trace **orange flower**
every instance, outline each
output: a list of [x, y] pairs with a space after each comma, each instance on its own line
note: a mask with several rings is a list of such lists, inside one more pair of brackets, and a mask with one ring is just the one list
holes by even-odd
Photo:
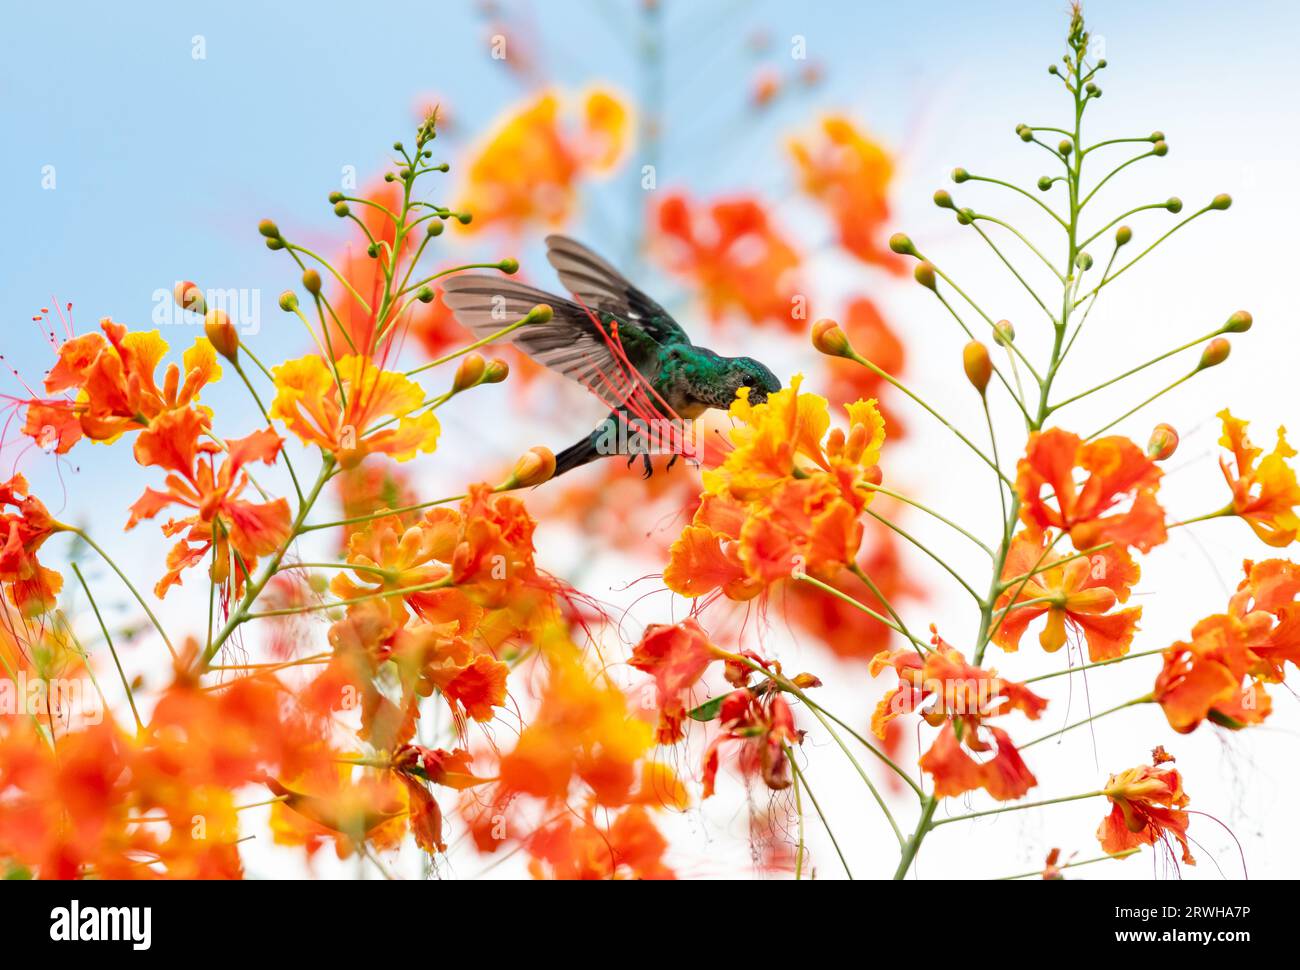
[[[1154, 497], [1162, 474], [1157, 466], [1136, 444], [1121, 436], [1109, 436], [1085, 442], [1074, 434], [1058, 429], [1031, 433], [1024, 458], [1019, 461], [1016, 487], [1024, 504], [1021, 516], [1026, 525], [1040, 529], [1054, 527], [1069, 532], [1076, 549], [1089, 548], [1106, 542], [1147, 551], [1166, 540], [1164, 512]], [[1074, 472], [1077, 467], [1088, 475], [1080, 485], [1075, 483]], [[1117, 512], [1116, 507], [1131, 498], [1128, 509]]]
[[[874, 676], [890, 665], [898, 672], [899, 685], [882, 699], [872, 717], [872, 729], [883, 741], [889, 722], [902, 715], [919, 710], [930, 725], [942, 727], [937, 738], [918, 763], [935, 781], [934, 797], [951, 797], [982, 788], [997, 800], [1016, 800], [1037, 784], [1005, 730], [984, 724], [985, 719], [1018, 710], [1032, 720], [1038, 719], [1047, 702], [1024, 686], [997, 676], [996, 672], [968, 665], [961, 654], [934, 635], [935, 648], [923, 658], [912, 648], [880, 653], [873, 661], [869, 672]], [[976, 761], [968, 752], [993, 756]], [[963, 724], [960, 738], [954, 725]]]
[[1104, 851], [1112, 856], [1143, 845], [1155, 845], [1158, 840], [1167, 845], [1170, 834], [1181, 845], [1182, 862], [1196, 864], [1189, 850], [1187, 837], [1188, 815], [1183, 809], [1189, 802], [1176, 769], [1141, 766], [1111, 776], [1103, 792], [1110, 800], [1112, 809], [1099, 828], [1097, 836]]
[[[62, 585], [62, 577], [58, 572], [42, 567], [35, 554], [49, 536], [66, 528], [51, 517], [43, 503], [29, 493], [28, 485], [23, 475], [16, 475], [0, 485], [0, 582], [6, 585], [8, 598], [24, 616], [34, 616], [52, 609]], [[5, 511], [6, 507], [14, 507], [14, 512]]]
[[1228, 460], [1221, 458], [1220, 463], [1225, 478], [1232, 491], [1231, 511], [1245, 521], [1262, 541], [1273, 547], [1283, 547], [1294, 541], [1300, 529], [1300, 519], [1295, 510], [1300, 503], [1300, 491], [1295, 472], [1286, 462], [1297, 453], [1286, 441], [1284, 428], [1279, 428], [1275, 450], [1261, 459], [1262, 449], [1252, 446], [1246, 435], [1247, 422], [1234, 418], [1226, 408], [1217, 415], [1223, 422], [1223, 434], [1219, 443], [1232, 451], [1236, 468], [1230, 470]]
[[[185, 535], [168, 556], [168, 569], [154, 590], [162, 598], [170, 587], [181, 582], [180, 574], [215, 549], [210, 574], [214, 582], [223, 584], [232, 579], [236, 595], [242, 590], [245, 578], [254, 571], [259, 556], [275, 553], [289, 538], [291, 513], [285, 498], [259, 504], [238, 498], [249, 481], [243, 466], [253, 461], [274, 464], [284, 440], [268, 428], [226, 443], [226, 456], [217, 469], [214, 456], [222, 450], [215, 442], [198, 440], [206, 430], [207, 418], [192, 409], [170, 411], [158, 417], [136, 442], [136, 455], [142, 464], [158, 466], [169, 472], [166, 492], [149, 488], [132, 506], [126, 529], [132, 529], [143, 519], [151, 519], [168, 506], [178, 504], [195, 512], [185, 518], [170, 520], [161, 528], [165, 536]], [[234, 563], [232, 553], [241, 561]]]
[[631, 716], [623, 693], [610, 683], [591, 677], [572, 645], [560, 642], [545, 649], [550, 673], [536, 713], [520, 735], [514, 748], [501, 757], [499, 774], [503, 794], [519, 793], [558, 803], [567, 799], [575, 780], [587, 785], [596, 804], [611, 806], [626, 804], [633, 798], [637, 764], [654, 745], [653, 731], [648, 724]]
[[[107, 318], [100, 321], [103, 334], [89, 333], [68, 340], [60, 346], [57, 362], [44, 378], [46, 392], [78, 391], [74, 402], [60, 399], [30, 402], [24, 432], [35, 438], [56, 434], [58, 454], [65, 453], [83, 435], [97, 441], [109, 441], [126, 432], [146, 428], [161, 414], [195, 405], [202, 388], [222, 374], [214, 349], [205, 337], [199, 337], [184, 355], [181, 365], [171, 364], [165, 372], [162, 389], [155, 384], [154, 372], [169, 348], [157, 331], [128, 333], [126, 327]], [[71, 426], [74, 417], [80, 431]]]
[[1172, 727], [1183, 734], [1192, 731], [1207, 717], [1219, 725], [1235, 729], [1260, 722], [1271, 713], [1271, 701], [1261, 682], [1283, 682], [1287, 661], [1300, 666], [1300, 566], [1284, 560], [1269, 560], [1258, 564], [1248, 561], [1244, 564], [1245, 576], [1229, 603], [1227, 613], [1210, 616], [1195, 625], [1190, 642], [1177, 642], [1164, 652], [1164, 665], [1156, 681], [1154, 699], [1161, 704]]
[[[1110, 547], [1091, 555], [1060, 561], [1064, 557], [1047, 554], [1048, 536], [1025, 529], [1014, 538], [1005, 560], [1002, 582], [1012, 584], [995, 602], [995, 612], [999, 613], [1015, 602], [993, 634], [992, 640], [1008, 651], [1016, 651], [1029, 624], [1046, 613], [1047, 623], [1039, 638], [1044, 651], [1053, 652], [1065, 644], [1068, 628], [1080, 633], [1086, 641], [1091, 662], [1115, 659], [1127, 653], [1142, 613], [1141, 606], [1110, 612], [1117, 602], [1126, 602], [1141, 569], [1121, 547]], [[1022, 583], [1018, 578], [1031, 572], [1035, 574]]]
[[538, 830], [528, 841], [529, 871], [535, 879], [583, 880], [637, 879], [660, 880], [675, 879], [674, 873], [662, 860], [669, 846], [643, 807], [634, 805], [627, 808], [605, 828], [599, 827], [589, 810], [578, 823], [566, 817]]
[[723, 699], [719, 716], [720, 731], [707, 748], [704, 756], [702, 798], [711, 797], [714, 792], [722, 745], [734, 741], [739, 742], [738, 762], [743, 775], [760, 777], [770, 790], [781, 790], [791, 785], [791, 775], [786, 750], [787, 746], [802, 742], [802, 733], [795, 728], [793, 714], [788, 704], [778, 692], [743, 688], [732, 692]]
[[470, 158], [460, 209], [471, 211], [475, 217], [468, 230], [497, 225], [519, 234], [535, 224], [560, 227], [573, 213], [580, 178], [610, 170], [622, 159], [630, 141], [631, 115], [626, 103], [608, 91], [594, 90], [585, 95], [581, 104], [582, 124], [575, 132], [562, 124], [562, 98], [555, 91], [545, 91], [508, 115]]
[[281, 800], [272, 805], [270, 825], [276, 844], [304, 846], [311, 855], [327, 842], [333, 842], [339, 859], [347, 858], [358, 844], [367, 843], [378, 849], [396, 848], [405, 832], [410, 818], [418, 808], [428, 812], [428, 805], [412, 806], [409, 787], [393, 772], [357, 768], [350, 765], [324, 763], [286, 784], [268, 777], [264, 784]]
[[696, 284], [711, 317], [716, 321], [733, 311], [741, 313], [754, 323], [780, 322], [792, 331], [803, 330], [807, 316], [794, 314], [796, 295], [792, 277], [801, 263], [797, 253], [768, 220], [766, 207], [754, 198], [738, 197], [712, 203], [705, 215], [692, 211], [693, 205], [684, 194], [673, 194], [659, 204], [657, 216], [667, 268]]
[[675, 625], [653, 624], [647, 626], [629, 661], [630, 665], [654, 677], [659, 718], [657, 740], [662, 744], [671, 744], [683, 738], [682, 726], [691, 689], [701, 678], [711, 663], [723, 656], [709, 641], [707, 634], [693, 617]]
[[[385, 455], [376, 455], [353, 468], [342, 471], [334, 479], [343, 519], [358, 518], [385, 510], [402, 508], [417, 504], [419, 500], [407, 472]], [[352, 523], [342, 528], [342, 541], [345, 551], [351, 536], [365, 530], [365, 523]], [[407, 527], [414, 524], [420, 515], [416, 512], [408, 512], [397, 516], [402, 526]]]
[[384, 453], [398, 461], [406, 461], [421, 453], [433, 453], [441, 430], [435, 413], [427, 409], [417, 414], [426, 396], [420, 385], [395, 372], [381, 370], [370, 358], [353, 355], [345, 356], [336, 363], [338, 381], [326, 362], [314, 353], [272, 368], [277, 391], [270, 415], [279, 419], [307, 445], [315, 445], [335, 456], [344, 468], [354, 467], [370, 454]]
[[42, 879], [69, 879], [83, 877], [89, 869], [102, 878], [129, 878], [141, 875], [131, 853], [150, 848], [151, 836], [127, 823], [130, 807], [129, 745], [111, 721], [60, 736], [57, 751], [34, 729], [29, 719], [20, 719], [0, 739], [0, 837], [0, 856], [33, 866]]
[[798, 168], [803, 190], [826, 206], [838, 226], [841, 245], [866, 263], [877, 265], [896, 273], [902, 273], [902, 261], [881, 242], [882, 231], [890, 216], [888, 189], [894, 173], [893, 159], [883, 148], [857, 129], [851, 121], [839, 114], [821, 118], [820, 131], [804, 139], [790, 139], [789, 150]]
[[874, 401], [859, 401], [846, 407], [851, 426], [847, 436], [840, 428], [828, 431], [830, 420], [826, 399], [799, 393], [800, 377], [794, 377], [790, 387], [772, 395], [764, 403], [751, 407], [743, 390], [728, 413], [739, 423], [728, 434], [733, 447], [719, 467], [704, 472], [705, 495], [690, 525], [673, 545], [664, 577], [669, 588], [686, 596], [698, 596], [720, 587], [734, 600], [756, 596], [768, 583], [803, 572], [832, 578], [855, 559], [863, 532], [858, 517], [874, 493], [863, 486], [880, 482], [878, 459], [885, 428]]

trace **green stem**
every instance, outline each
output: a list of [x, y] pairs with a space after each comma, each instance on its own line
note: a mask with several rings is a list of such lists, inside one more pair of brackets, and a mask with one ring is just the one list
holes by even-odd
[[1128, 701], [1079, 721], [1019, 746], [1019, 750], [1022, 751], [1039, 743], [1064, 734], [1078, 727], [1092, 723], [1101, 718], [1137, 705], [1153, 702], [1154, 698], [1150, 693], [1141, 697]]
[[1006, 806], [1002, 806], [998, 808], [964, 814], [940, 819], [932, 823], [931, 829], [947, 824], [1016, 811], [1049, 806], [1101, 796], [1102, 792], [1098, 790], [1080, 794]]
[[70, 565], [87, 596], [113, 660], [124, 688], [137, 728], [138, 733], [143, 733], [144, 729], [133, 695], [129, 680], [126, 676], [110, 634], [87, 583], [76, 562]]

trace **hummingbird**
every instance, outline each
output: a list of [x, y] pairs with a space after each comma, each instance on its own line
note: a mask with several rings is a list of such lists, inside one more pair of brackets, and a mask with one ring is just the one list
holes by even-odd
[[727, 357], [693, 343], [683, 328], [666, 310], [591, 249], [564, 235], [546, 236], [547, 259], [572, 298], [555, 295], [507, 278], [478, 274], [454, 275], [443, 284], [443, 299], [458, 321], [481, 339], [501, 330], [539, 304], [550, 305], [554, 314], [547, 323], [525, 324], [504, 337], [534, 360], [586, 387], [612, 410], [590, 434], [556, 455], [556, 476], [610, 454], [626, 454], [629, 466], [640, 455], [648, 478], [652, 472], [650, 444], [644, 436], [646, 422], [655, 418], [694, 419], [710, 408], [728, 410], [740, 388], [748, 388], [748, 401], [758, 405], [782, 386], [770, 369], [751, 357]]

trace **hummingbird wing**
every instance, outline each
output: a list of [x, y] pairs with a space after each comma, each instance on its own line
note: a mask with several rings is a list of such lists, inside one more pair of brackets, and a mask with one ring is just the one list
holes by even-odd
[[591, 309], [606, 311], [636, 325], [661, 344], [691, 344], [688, 335], [664, 308], [628, 280], [604, 259], [576, 240], [553, 233], [545, 238], [548, 259], [566, 288]]
[[[504, 337], [538, 362], [583, 385], [613, 410], [623, 406], [639, 381], [652, 379], [660, 344], [636, 325], [621, 322], [615, 340], [627, 362], [617, 357], [608, 330], [603, 333], [592, 319], [592, 311], [571, 300], [506, 278], [479, 274], [467, 274], [450, 277], [442, 283], [442, 298], [460, 323], [482, 340], [524, 317], [533, 306], [546, 303], [554, 310], [551, 322], [523, 326]], [[638, 373], [628, 373], [628, 364]]]

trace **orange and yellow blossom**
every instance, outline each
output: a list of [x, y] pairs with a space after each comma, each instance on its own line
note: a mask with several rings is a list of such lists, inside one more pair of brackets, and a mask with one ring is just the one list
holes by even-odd
[[402, 462], [421, 454], [434, 452], [441, 429], [435, 413], [427, 409], [415, 414], [425, 402], [425, 393], [419, 384], [396, 372], [383, 370], [370, 358], [352, 354], [336, 361], [337, 376], [319, 355], [310, 354], [274, 367], [272, 372], [277, 391], [270, 414], [281, 422], [306, 445], [315, 445], [335, 457], [343, 468], [352, 468], [370, 454], [382, 453]]
[[91, 332], [68, 340], [59, 347], [58, 360], [43, 381], [47, 393], [76, 391], [75, 400], [57, 399], [29, 401], [24, 433], [39, 441], [54, 433], [57, 453], [64, 454], [83, 436], [98, 441], [111, 441], [126, 432], [146, 428], [163, 413], [196, 405], [202, 387], [220, 378], [221, 370], [211, 343], [204, 337], [197, 338], [178, 366], [175, 362], [166, 369], [161, 389], [155, 382], [155, 371], [169, 348], [158, 331], [128, 332], [126, 327], [107, 318], [100, 321], [103, 334]]
[[655, 217], [660, 232], [659, 243], [667, 269], [687, 279], [697, 288], [708, 312], [715, 321], [732, 312], [741, 313], [753, 323], [780, 322], [792, 331], [803, 330], [807, 317], [794, 314], [796, 291], [794, 276], [801, 263], [799, 255], [768, 218], [768, 208], [754, 197], [737, 197], [716, 201], [704, 213], [682, 193], [673, 194], [659, 204]]
[[1188, 848], [1187, 829], [1189, 820], [1187, 812], [1183, 810], [1189, 800], [1182, 788], [1182, 781], [1177, 769], [1146, 766], [1139, 766], [1111, 776], [1103, 792], [1112, 804], [1111, 812], [1100, 825], [1097, 836], [1103, 850], [1112, 856], [1143, 845], [1154, 845], [1159, 841], [1167, 845], [1170, 834], [1180, 844], [1183, 863], [1196, 864]]
[[629, 661], [631, 666], [654, 677], [659, 718], [657, 740], [663, 744], [671, 744], [683, 739], [682, 723], [685, 717], [690, 693], [712, 663], [731, 656], [712, 645], [707, 634], [694, 617], [677, 624], [652, 624], [647, 626]]
[[[888, 724], [901, 715], [919, 711], [928, 723], [941, 728], [939, 735], [920, 759], [919, 766], [933, 777], [935, 798], [952, 797], [981, 788], [1000, 801], [1018, 799], [1038, 783], [1004, 730], [984, 723], [986, 719], [1019, 710], [1032, 720], [1037, 720], [1048, 702], [1021, 684], [1003, 679], [994, 671], [969, 665], [963, 656], [936, 635], [933, 649], [923, 657], [911, 648], [879, 653], [871, 664], [872, 676], [891, 666], [900, 678], [897, 687], [880, 701], [872, 718], [872, 729], [884, 741]], [[971, 753], [986, 757], [977, 761]]]
[[517, 234], [535, 225], [554, 228], [563, 224], [573, 213], [580, 179], [611, 170], [621, 159], [629, 146], [632, 123], [631, 112], [626, 102], [609, 91], [595, 89], [583, 96], [580, 107], [581, 123], [575, 130], [564, 125], [565, 99], [556, 91], [545, 91], [509, 114], [473, 153], [466, 166], [467, 176], [459, 206], [475, 216], [468, 230], [499, 226]]
[[859, 517], [874, 493], [867, 486], [881, 481], [877, 463], [886, 430], [874, 401], [859, 401], [847, 406], [850, 430], [831, 429], [827, 400], [816, 395], [800, 393], [801, 377], [795, 376], [790, 387], [773, 394], [762, 404], [750, 405], [743, 388], [728, 413], [738, 424], [728, 434], [733, 447], [719, 467], [704, 472], [705, 494], [691, 524], [672, 547], [664, 578], [669, 588], [686, 596], [699, 596], [721, 587], [728, 597], [742, 600], [758, 594], [770, 583], [800, 573], [832, 578], [855, 560], [863, 533]]
[[817, 131], [808, 137], [791, 139], [788, 148], [797, 166], [802, 189], [827, 207], [837, 226], [842, 247], [863, 261], [898, 273], [902, 271], [902, 261], [881, 241], [882, 231], [890, 216], [888, 192], [894, 172], [894, 160], [884, 148], [864, 134], [848, 119], [838, 114], [821, 118]]
[[1182, 734], [1192, 731], [1206, 718], [1221, 726], [1235, 729], [1262, 722], [1271, 712], [1271, 700], [1262, 683], [1284, 681], [1286, 662], [1300, 666], [1300, 567], [1288, 561], [1275, 559], [1259, 563], [1245, 562], [1245, 576], [1229, 603], [1228, 612], [1204, 618], [1193, 628], [1190, 642], [1177, 642], [1165, 651], [1163, 668], [1157, 678], [1153, 697], [1162, 707], [1171, 726]]
[[[1115, 604], [1127, 601], [1141, 569], [1121, 547], [1112, 546], [1092, 554], [1059, 562], [1063, 557], [1047, 553], [1049, 541], [1046, 534], [1024, 529], [1014, 538], [1006, 556], [1002, 580], [1012, 584], [995, 601], [995, 615], [1008, 610], [993, 633], [992, 640], [1007, 651], [1016, 651], [1030, 623], [1045, 614], [1048, 621], [1038, 640], [1045, 651], [1054, 652], [1066, 644], [1067, 630], [1075, 630], [1085, 638], [1091, 662], [1117, 659], [1128, 652], [1142, 612], [1141, 606], [1112, 611]], [[1034, 575], [1020, 581], [1033, 570]]]
[[792, 779], [787, 752], [788, 746], [802, 742], [802, 732], [795, 727], [793, 712], [783, 696], [766, 682], [760, 688], [742, 688], [729, 693], [722, 701], [719, 716], [720, 733], [712, 740], [704, 755], [702, 799], [713, 796], [722, 747], [731, 742], [739, 743], [737, 758], [742, 773], [748, 777], [759, 777], [770, 790], [781, 790], [790, 786]]
[[1234, 418], [1226, 408], [1217, 415], [1222, 421], [1224, 431], [1219, 443], [1232, 451], [1235, 467], [1230, 468], [1226, 458], [1220, 458], [1221, 469], [1232, 492], [1231, 512], [1245, 521], [1262, 541], [1273, 547], [1283, 547], [1290, 544], [1300, 532], [1300, 519], [1295, 509], [1300, 503], [1300, 490], [1295, 471], [1286, 462], [1297, 453], [1286, 441], [1284, 428], [1279, 428], [1274, 452], [1262, 457], [1263, 450], [1252, 445], [1246, 435], [1247, 422]]
[[207, 417], [192, 409], [172, 410], [159, 416], [137, 439], [135, 450], [139, 462], [167, 470], [166, 492], [150, 488], [132, 505], [127, 530], [174, 504], [193, 511], [193, 515], [169, 520], [161, 527], [165, 536], [184, 536], [168, 555], [166, 572], [154, 589], [159, 598], [181, 581], [181, 573], [213, 552], [210, 576], [218, 585], [232, 581], [237, 596], [261, 556], [276, 553], [289, 538], [291, 513], [285, 498], [259, 503], [238, 498], [249, 482], [244, 466], [253, 461], [274, 464], [284, 440], [267, 428], [226, 443], [225, 456], [218, 468], [215, 456], [223, 451], [215, 441], [199, 440], [207, 431]]
[[[1068, 532], [1076, 549], [1082, 550], [1107, 542], [1145, 552], [1167, 540], [1164, 512], [1155, 497], [1162, 471], [1134, 442], [1120, 436], [1106, 436], [1086, 442], [1078, 436], [1056, 428], [1030, 434], [1025, 455], [1018, 463], [1016, 486], [1022, 501], [1021, 518], [1028, 527], [1039, 529], [1054, 528]], [[1075, 481], [1076, 468], [1086, 474], [1081, 484]]]

